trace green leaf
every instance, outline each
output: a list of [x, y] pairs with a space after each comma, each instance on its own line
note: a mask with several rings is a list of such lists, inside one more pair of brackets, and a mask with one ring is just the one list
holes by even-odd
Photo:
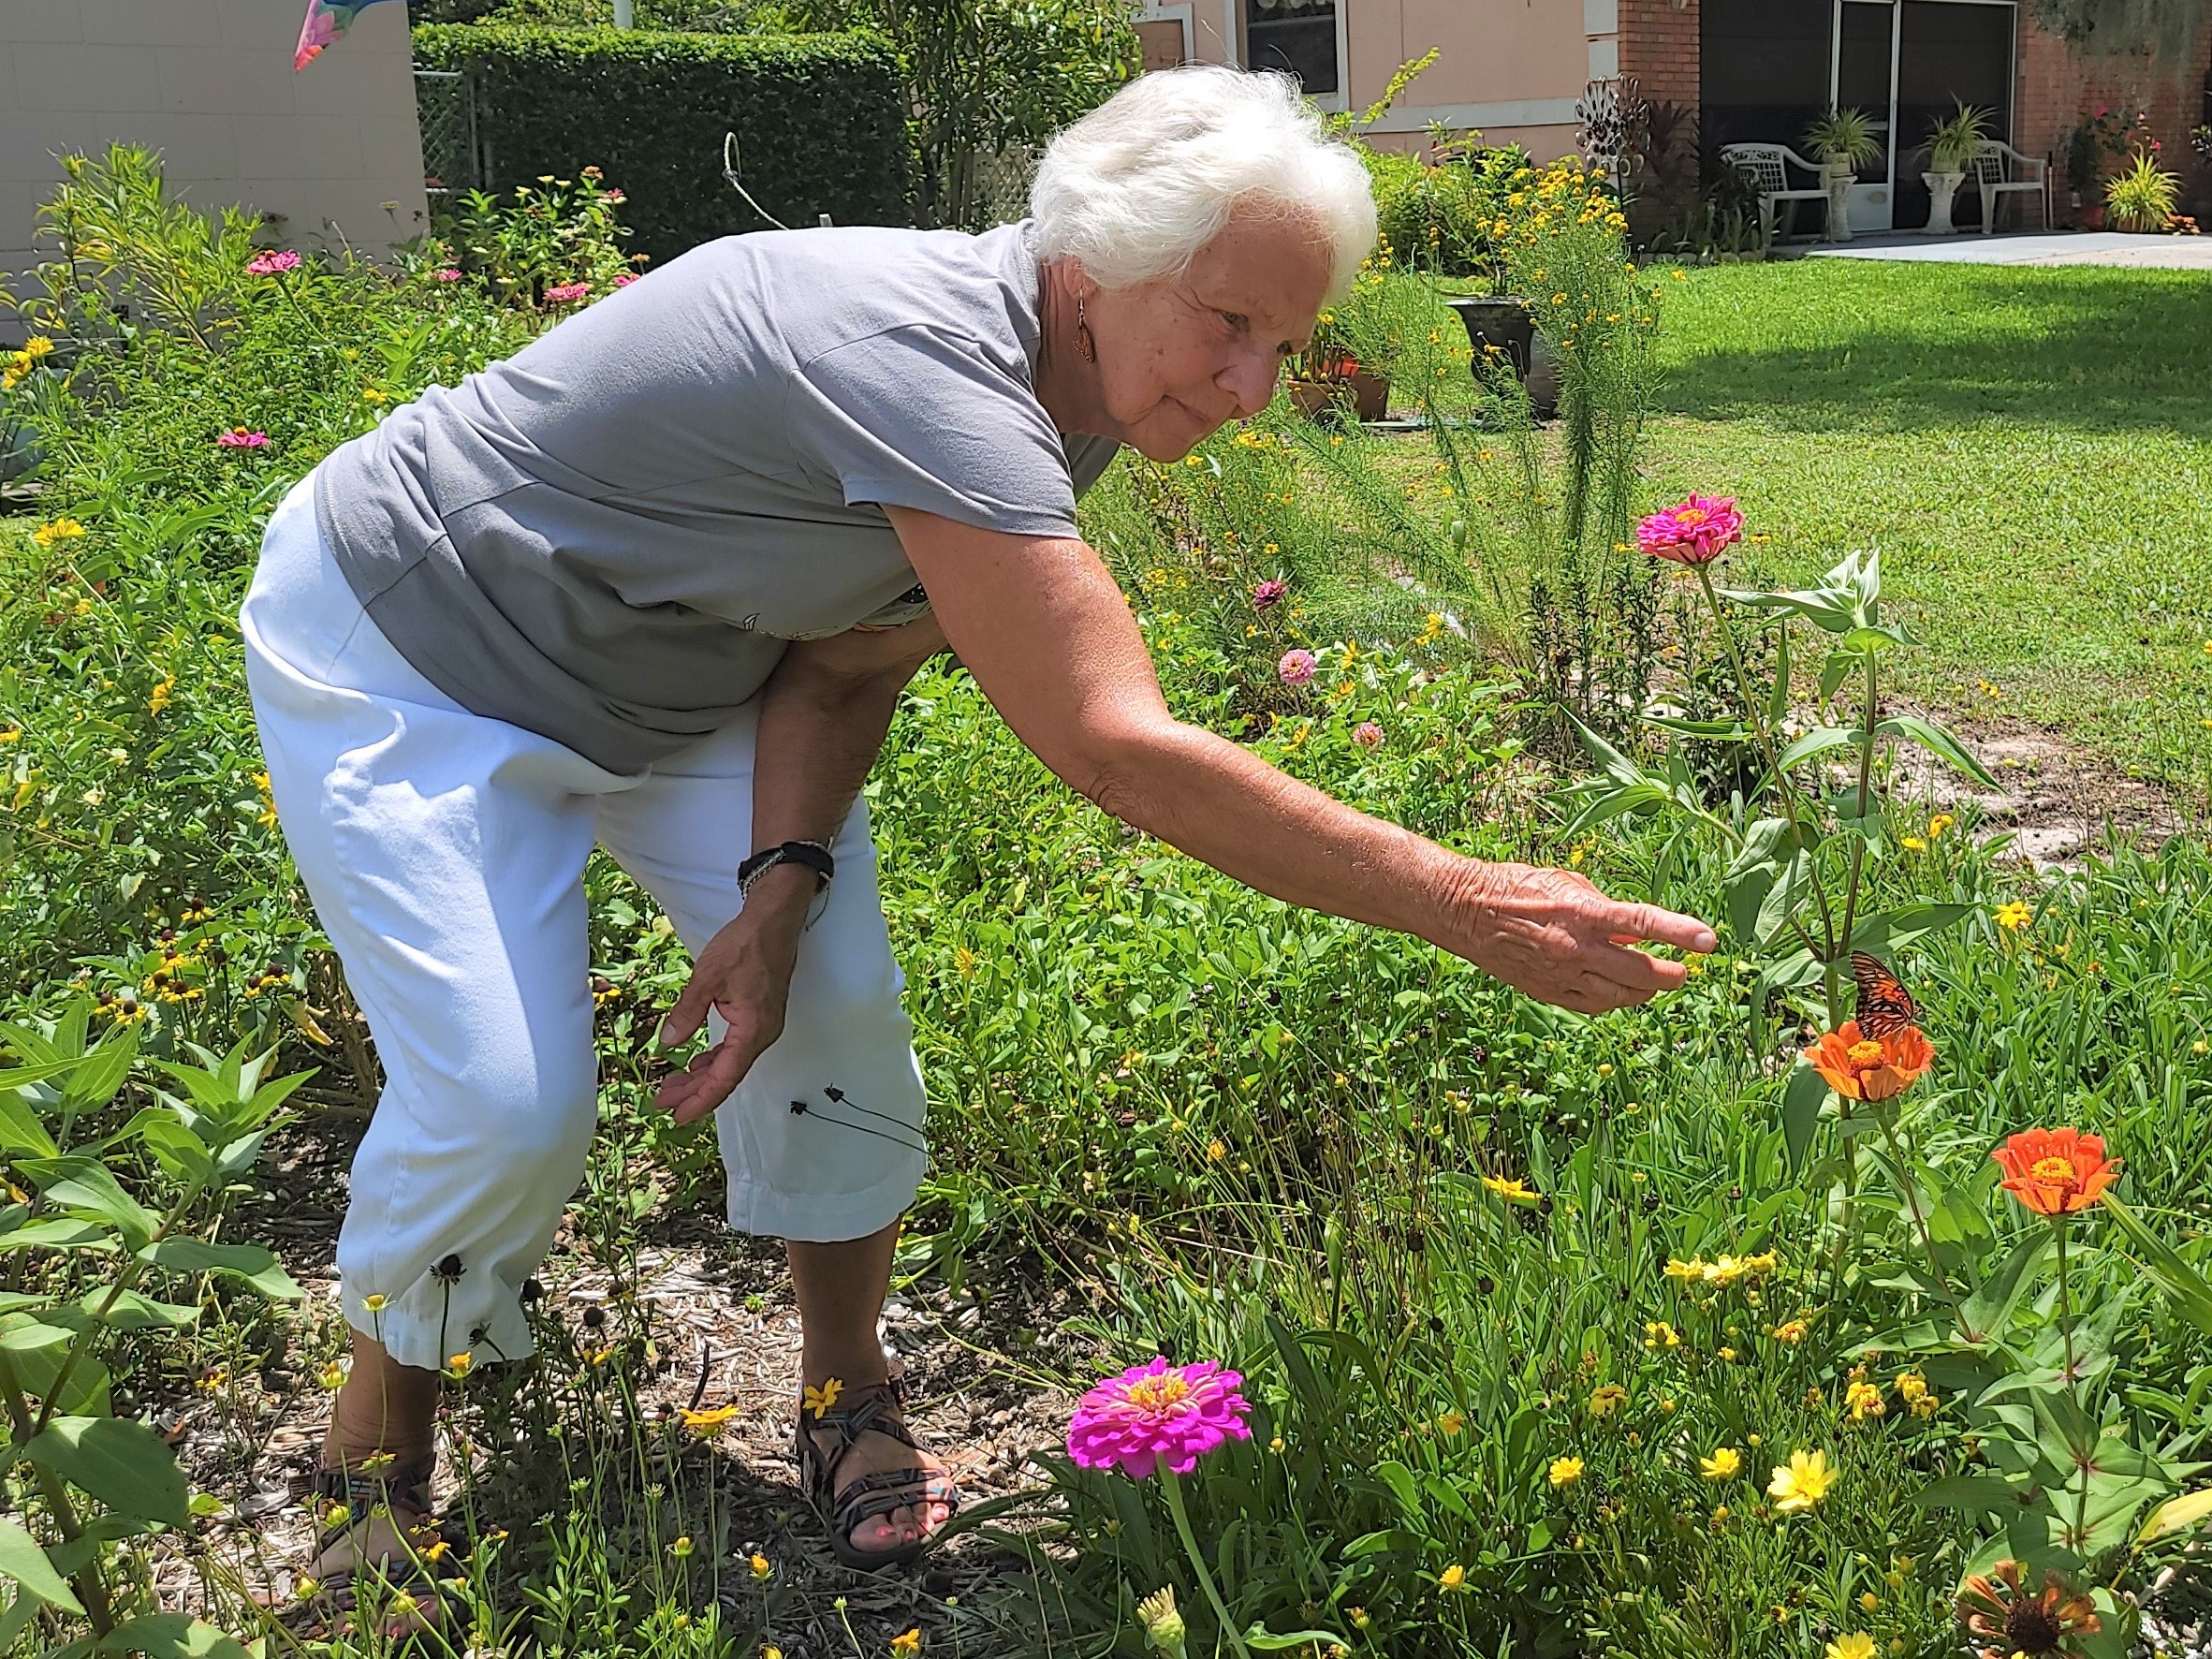
[[12, 1154], [27, 1153], [33, 1156], [46, 1158], [57, 1156], [59, 1149], [40, 1122], [31, 1102], [16, 1092], [0, 1090], [0, 1152]]
[[56, 1472], [113, 1511], [183, 1529], [189, 1521], [186, 1481], [170, 1447], [145, 1424], [109, 1417], [57, 1417], [25, 1447], [25, 1455], [41, 1466]]
[[88, 1054], [68, 1079], [62, 1093], [62, 1112], [69, 1116], [106, 1106], [126, 1081], [140, 1041], [137, 1027], [121, 1027]]
[[1909, 1500], [1915, 1507], [1951, 1509], [1973, 1516], [1989, 1515], [2002, 1517], [2032, 1500], [2032, 1492], [1992, 1474], [1963, 1474], [1941, 1477], [1913, 1492]]
[[1919, 743], [1954, 770], [1994, 791], [2001, 787], [1992, 774], [1951, 734], [1921, 716], [1908, 712], [1885, 717], [1876, 727], [1877, 731], [1884, 735], [1910, 739]]
[[2013, 1250], [1993, 1274], [1961, 1303], [1961, 1312], [1969, 1327], [1982, 1340], [2001, 1336], [2011, 1324], [2019, 1302], [2030, 1287], [2034, 1275], [2053, 1245], [2049, 1233], [2040, 1226]]
[[1912, 903], [1862, 918], [1853, 928], [1851, 947], [1888, 960], [1897, 952], [1928, 933], [1944, 931], [1975, 913], [1973, 905]]
[[44, 1322], [29, 1315], [0, 1321], [0, 1350], [4, 1350], [12, 1358], [66, 1348], [79, 1334], [76, 1329]]
[[1822, 727], [1803, 735], [1782, 751], [1778, 759], [1780, 770], [1787, 771], [1807, 759], [1832, 749], [1849, 744], [1863, 745], [1868, 740], [1863, 732], [1855, 729], [1835, 727]]
[[2141, 1254], [2149, 1271], [2175, 1313], [2207, 1335], [2212, 1335], [2212, 1285], [2183, 1256], [2147, 1226], [2108, 1190], [2101, 1196], [2101, 1202]]
[[84, 1609], [63, 1577], [56, 1571], [39, 1545], [18, 1521], [0, 1517], [0, 1573], [13, 1578], [26, 1594], [68, 1612], [82, 1614]]
[[1261, 1623], [1255, 1622], [1243, 1633], [1242, 1640], [1248, 1648], [1265, 1652], [1282, 1651], [1298, 1647], [1343, 1645], [1343, 1637], [1336, 1633], [1310, 1630], [1282, 1634], [1269, 1634]]
[[115, 1247], [113, 1236], [95, 1223], [64, 1219], [51, 1219], [23, 1225], [0, 1234], [0, 1254], [24, 1249], [44, 1248], [69, 1250], [110, 1251]]
[[107, 1223], [120, 1231], [134, 1249], [146, 1243], [158, 1226], [158, 1218], [125, 1192], [106, 1166], [94, 1158], [71, 1155], [51, 1159], [23, 1160], [20, 1167], [39, 1185], [43, 1197], [54, 1207]]
[[1721, 597], [1757, 609], [1781, 611], [1801, 616], [1825, 632], [1841, 634], [1865, 621], [1855, 610], [1849, 596], [1828, 590], [1767, 591], [1720, 589]]
[[76, 1304], [83, 1314], [113, 1329], [127, 1331], [184, 1329], [198, 1322], [198, 1308], [154, 1300], [133, 1290], [124, 1289], [110, 1305], [110, 1286], [98, 1286], [85, 1292]]
[[265, 1296], [277, 1300], [299, 1300], [304, 1294], [268, 1248], [252, 1244], [212, 1244], [191, 1237], [166, 1238], [137, 1252], [140, 1259], [169, 1271], [187, 1273], [212, 1271], [242, 1279]]
[[146, 1614], [121, 1623], [101, 1639], [95, 1652], [103, 1653], [140, 1652], [157, 1659], [251, 1659], [246, 1647], [213, 1625], [182, 1612]]
[[1793, 1171], [1801, 1168], [1817, 1125], [1819, 1112], [1830, 1090], [1824, 1079], [1809, 1064], [1801, 1061], [1790, 1077], [1782, 1101], [1781, 1119], [1789, 1165]]
[[1763, 898], [1754, 923], [1752, 937], [1759, 945], [1768, 945], [1787, 927], [1811, 892], [1813, 874], [1812, 856], [1801, 850], [1791, 856], [1782, 865], [1775, 881]]
[[7, 1093], [61, 1076], [73, 1070], [83, 1062], [80, 1058], [67, 1058], [51, 1062], [0, 1071], [0, 1093]]

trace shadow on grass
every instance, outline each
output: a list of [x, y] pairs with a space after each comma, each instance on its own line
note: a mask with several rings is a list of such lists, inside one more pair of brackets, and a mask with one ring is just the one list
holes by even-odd
[[2087, 432], [2159, 430], [2192, 437], [2212, 433], [2212, 273], [2088, 267], [2025, 268], [1809, 258], [1781, 265], [1726, 268], [1701, 275], [1669, 310], [1663, 351], [1667, 374], [1660, 404], [1667, 412], [1709, 419], [1751, 419], [1808, 431], [1917, 431], [1993, 419]]

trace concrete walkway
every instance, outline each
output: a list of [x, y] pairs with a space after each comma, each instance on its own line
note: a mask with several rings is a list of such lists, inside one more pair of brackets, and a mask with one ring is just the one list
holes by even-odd
[[1968, 230], [1949, 237], [1932, 237], [1917, 232], [1858, 237], [1849, 243], [1818, 245], [1805, 249], [1806, 257], [2007, 265], [2104, 265], [2212, 271], [2212, 236], [2138, 235], [2110, 231], [2043, 231], [1983, 234]]

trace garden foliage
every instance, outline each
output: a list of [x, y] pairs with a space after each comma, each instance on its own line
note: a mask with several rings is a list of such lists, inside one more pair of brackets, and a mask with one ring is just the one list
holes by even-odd
[[840, 224], [907, 224], [911, 173], [900, 53], [890, 43], [868, 35], [755, 36], [450, 24], [415, 30], [416, 59], [426, 67], [464, 71], [470, 78], [488, 189], [500, 192], [552, 176], [573, 179], [594, 164], [625, 191], [636, 248], [661, 262], [714, 237], [766, 228], [724, 178], [725, 136], [737, 135], [742, 182], [763, 209], [789, 227], [813, 226], [823, 213]]
[[[1428, 277], [1370, 268], [1329, 328], [1429, 425], [1408, 441], [1275, 407], [1173, 467], [1125, 462], [1085, 509], [1123, 579], [1172, 707], [1332, 794], [1477, 856], [1558, 863], [1716, 920], [1721, 948], [1654, 1006], [1590, 1021], [1530, 1003], [1443, 952], [1271, 901], [1118, 824], [1048, 776], [956, 664], [917, 677], [868, 786], [883, 888], [932, 1096], [933, 1166], [901, 1243], [901, 1265], [996, 1300], [1014, 1277], [1062, 1286], [1082, 1310], [1066, 1329], [1001, 1335], [1023, 1374], [1199, 1376], [1222, 1418], [1172, 1485], [1080, 1435], [1015, 1497], [966, 1512], [1038, 1574], [928, 1605], [932, 1652], [1327, 1651], [1440, 1659], [1476, 1652], [1751, 1659], [1946, 1653], [2044, 1593], [2078, 1654], [2124, 1652], [2138, 1595], [2198, 1537], [2212, 1412], [2212, 1321], [2198, 1201], [2212, 1175], [2212, 861], [2187, 837], [2044, 886], [1908, 791], [1885, 752], [1947, 741], [1901, 721], [1881, 666], [1911, 648], [1861, 555], [1803, 591], [1699, 584], [1668, 605], [1636, 532], [1655, 284], [1620, 252], [1612, 206], [1580, 178], [1531, 174], [1490, 224], [1567, 377], [1556, 429], [1470, 348]], [[12, 1635], [178, 1655], [290, 1639], [196, 1528], [247, 1463], [217, 1464], [198, 1500], [154, 1425], [214, 1401], [250, 1454], [291, 1354], [335, 1386], [344, 1345], [250, 1239], [278, 1175], [261, 1152], [343, 1131], [374, 1093], [374, 1059], [288, 867], [257, 777], [233, 621], [265, 517], [292, 479], [393, 403], [515, 346], [623, 270], [607, 190], [579, 169], [379, 270], [257, 248], [251, 221], [183, 212], [142, 154], [71, 163], [47, 223], [63, 250], [26, 297], [36, 341], [0, 372], [44, 459], [37, 517], [0, 529], [0, 952], [15, 978], [0, 988], [0, 1402], [14, 1459], [0, 1558]], [[586, 875], [604, 1123], [568, 1226], [608, 1292], [583, 1315], [534, 1302], [538, 1361], [453, 1375], [456, 1605], [472, 1650], [749, 1656], [829, 1617], [794, 1568], [811, 1545], [734, 1533], [727, 1470], [696, 1446], [732, 1417], [638, 1291], [647, 1216], [712, 1205], [711, 1143], [652, 1118], [650, 1034], [688, 969], [666, 917], [598, 860]], [[1658, 596], [1552, 657], [1536, 595], [1630, 576]], [[1850, 1036], [1849, 945], [1879, 945], [1919, 1035]], [[1530, 763], [1568, 717], [1613, 731], [1588, 786]], [[1710, 512], [1666, 545], [1730, 552], [1727, 517]], [[1648, 683], [1621, 680], [1608, 654], [1639, 639]], [[1675, 748], [1703, 743], [1730, 762], [1674, 771]]]

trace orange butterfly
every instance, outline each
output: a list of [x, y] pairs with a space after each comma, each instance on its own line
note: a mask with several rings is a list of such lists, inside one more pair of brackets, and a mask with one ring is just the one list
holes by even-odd
[[1908, 1027], [1920, 1024], [1925, 1012], [1886, 965], [1867, 952], [1853, 950], [1851, 961], [1857, 995], [1854, 1018], [1864, 1037], [1882, 1040]]

